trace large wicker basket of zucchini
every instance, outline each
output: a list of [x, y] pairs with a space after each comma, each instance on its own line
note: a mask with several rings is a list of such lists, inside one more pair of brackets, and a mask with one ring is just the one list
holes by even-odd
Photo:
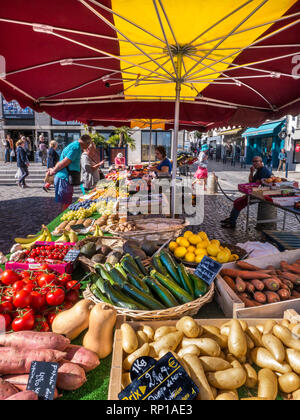
[[127, 253], [120, 262], [114, 266], [99, 264], [95, 266], [97, 274], [91, 274], [91, 282], [84, 294], [84, 298], [88, 298], [96, 303], [105, 302], [114, 306], [119, 314], [135, 320], [152, 320], [175, 319], [186, 315], [195, 316], [202, 306], [212, 301], [214, 294], [214, 283], [210, 287], [194, 274], [194, 270], [188, 269], [182, 264], [177, 264], [168, 252], [162, 251], [159, 255], [155, 255], [150, 266], [145, 266], [139, 257], [134, 258]]

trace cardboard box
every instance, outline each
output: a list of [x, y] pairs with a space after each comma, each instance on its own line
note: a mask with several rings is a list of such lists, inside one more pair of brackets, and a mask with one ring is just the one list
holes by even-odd
[[[227, 318], [282, 318], [285, 311], [289, 309], [293, 309], [300, 313], [300, 299], [296, 299], [277, 303], [263, 305], [259, 307], [250, 308], [246, 308], [244, 303], [239, 298], [235, 292], [230, 288], [219, 274], [215, 282], [216, 287], [215, 298]], [[279, 254], [256, 258], [251, 258], [245, 261], [264, 269], [269, 265], [272, 265], [279, 268], [280, 262], [285, 260], [289, 263], [293, 263], [298, 259], [300, 259], [300, 248], [299, 250], [287, 251]], [[235, 268], [235, 263], [224, 264], [224, 268]]]

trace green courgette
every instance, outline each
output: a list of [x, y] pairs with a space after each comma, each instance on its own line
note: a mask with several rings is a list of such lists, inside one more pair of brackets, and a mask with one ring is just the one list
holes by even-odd
[[128, 283], [125, 283], [122, 288], [123, 293], [125, 293], [135, 300], [148, 307], [149, 309], [154, 310], [159, 310], [166, 309], [166, 307], [161, 303], [157, 300], [148, 294], [145, 293], [141, 291], [134, 286]]
[[127, 278], [123, 276], [123, 274], [115, 268], [113, 268], [110, 272], [109, 274], [112, 278], [114, 282], [121, 286], [127, 281]]
[[99, 277], [97, 280], [97, 282], [95, 283], [98, 289], [104, 294], [105, 294], [104, 285], [104, 281], [103, 279]]
[[176, 264], [175, 263], [171, 256], [166, 251], [162, 251], [160, 255], [160, 258], [162, 263], [169, 273], [174, 281], [180, 286], [181, 284], [180, 276], [179, 276]]
[[135, 274], [128, 274], [128, 279], [131, 284], [140, 290], [151, 295], [151, 292], [149, 288], [145, 282], [140, 278], [139, 277], [134, 275]]
[[134, 258], [129, 254], [125, 254], [125, 255], [122, 260], [127, 261], [135, 270], [138, 274], [142, 274], [142, 273]]
[[149, 277], [145, 277], [144, 280], [145, 282], [150, 288], [159, 298], [162, 303], [169, 308], [179, 306], [178, 302], [170, 291], [156, 280], [155, 278]]
[[105, 292], [108, 297], [113, 303], [115, 306], [126, 309], [135, 310], [147, 310], [147, 308], [143, 307], [142, 306], [135, 302], [127, 296], [124, 295], [116, 286], [112, 286], [108, 281], [104, 281]]
[[96, 264], [94, 267], [95, 269], [100, 275], [103, 279], [108, 281], [112, 284], [114, 284], [114, 280], [113, 279], [107, 270], [100, 264]]
[[126, 259], [122, 259], [121, 263], [120, 263], [122, 268], [124, 269], [126, 273], [131, 273], [137, 276], [142, 276], [140, 270], [136, 269], [136, 267], [132, 265], [130, 261]]
[[[126, 278], [127, 278], [127, 274], [125, 270], [122, 268], [121, 264], [116, 264], [114, 268], [115, 268]], [[111, 270], [113, 268], [112, 266]]]
[[201, 279], [197, 276], [193, 274], [189, 274], [190, 279], [192, 280], [194, 285], [195, 297], [198, 298], [206, 294], [208, 290], [208, 285]]
[[175, 297], [179, 302], [183, 304], [188, 303], [194, 300], [192, 296], [182, 288], [174, 281], [167, 278], [154, 270], [151, 273], [151, 277], [153, 277], [157, 279], [160, 284], [161, 284], [169, 290]]
[[139, 269], [142, 273], [145, 276], [149, 275], [149, 274], [142, 261], [140, 257], [138, 256], [137, 255], [134, 259]]
[[152, 258], [153, 265], [156, 270], [157, 271], [161, 274], [168, 278], [172, 279], [164, 265], [162, 263], [159, 256], [157, 255]]
[[179, 264], [178, 268], [178, 272], [180, 277], [183, 288], [190, 294], [194, 297], [194, 288], [193, 283], [189, 276], [189, 274], [186, 270], [185, 266], [183, 264]]
[[91, 291], [96, 298], [103, 302], [110, 304], [112, 304], [112, 303], [101, 291], [97, 286], [96, 284], [93, 284], [90, 288]]

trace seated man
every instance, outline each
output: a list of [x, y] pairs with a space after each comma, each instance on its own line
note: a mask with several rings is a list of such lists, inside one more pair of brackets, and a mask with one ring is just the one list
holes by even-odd
[[[261, 157], [257, 156], [253, 158], [253, 165], [250, 169], [249, 183], [259, 182], [263, 179], [269, 179], [272, 175], [271, 171], [266, 167], [265, 167]], [[226, 219], [221, 222], [222, 227], [227, 228], [236, 228], [236, 223], [240, 213], [243, 209], [247, 207], [248, 201], [248, 196], [246, 195], [235, 200], [233, 208], [229, 218]]]

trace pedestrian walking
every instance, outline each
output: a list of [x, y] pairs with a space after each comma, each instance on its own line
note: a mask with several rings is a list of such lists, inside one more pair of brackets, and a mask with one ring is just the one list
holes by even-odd
[[209, 146], [207, 145], [203, 145], [200, 152], [198, 162], [198, 169], [195, 174], [194, 177], [197, 179], [193, 182], [192, 186], [193, 186], [198, 182], [202, 183], [204, 188], [204, 191], [206, 191], [208, 174], [208, 166]]
[[46, 166], [47, 164], [47, 146], [45, 142], [44, 136], [42, 134], [39, 139], [39, 155], [42, 161], [42, 166]]
[[11, 156], [12, 149], [13, 151], [14, 149], [14, 145], [13, 141], [10, 136], [11, 135], [7, 135], [5, 139], [2, 140], [2, 143], [5, 149], [5, 152], [4, 163], [12, 163], [12, 160], [13, 156]]
[[82, 153], [81, 160], [81, 181], [84, 189], [89, 190], [96, 186], [101, 178], [101, 172], [100, 168], [104, 163], [104, 161], [98, 162], [97, 163], [94, 159], [95, 146], [92, 142], [88, 149]]
[[62, 211], [66, 210], [72, 202], [73, 196], [73, 186], [79, 186], [81, 183], [81, 169], [80, 165], [81, 155], [90, 145], [92, 141], [91, 137], [88, 135], [83, 135], [79, 140], [68, 145], [62, 152], [59, 161], [54, 168], [50, 169], [48, 172], [50, 176], [55, 176], [54, 182], [56, 198], [56, 202], [60, 203], [62, 207]]
[[282, 168], [285, 173], [286, 169], [286, 164], [288, 156], [284, 148], [282, 148], [281, 151], [278, 156], [279, 162], [278, 171], [277, 169], [278, 173], [281, 169]]
[[19, 140], [16, 145], [17, 147], [16, 153], [17, 157], [17, 166], [20, 170], [20, 176], [18, 184], [21, 188], [25, 188], [26, 186], [25, 180], [27, 176], [28, 178], [29, 172], [28, 168], [29, 166], [29, 162], [28, 157], [25, 150], [25, 144], [24, 140]]
[[[51, 141], [50, 143], [50, 147], [47, 156], [47, 168], [48, 170], [55, 167], [59, 160], [59, 155], [56, 151], [58, 147], [58, 143], [55, 141]], [[50, 176], [47, 171], [45, 179], [43, 188], [45, 192], [49, 192], [50, 187], [54, 184], [54, 176]]]

